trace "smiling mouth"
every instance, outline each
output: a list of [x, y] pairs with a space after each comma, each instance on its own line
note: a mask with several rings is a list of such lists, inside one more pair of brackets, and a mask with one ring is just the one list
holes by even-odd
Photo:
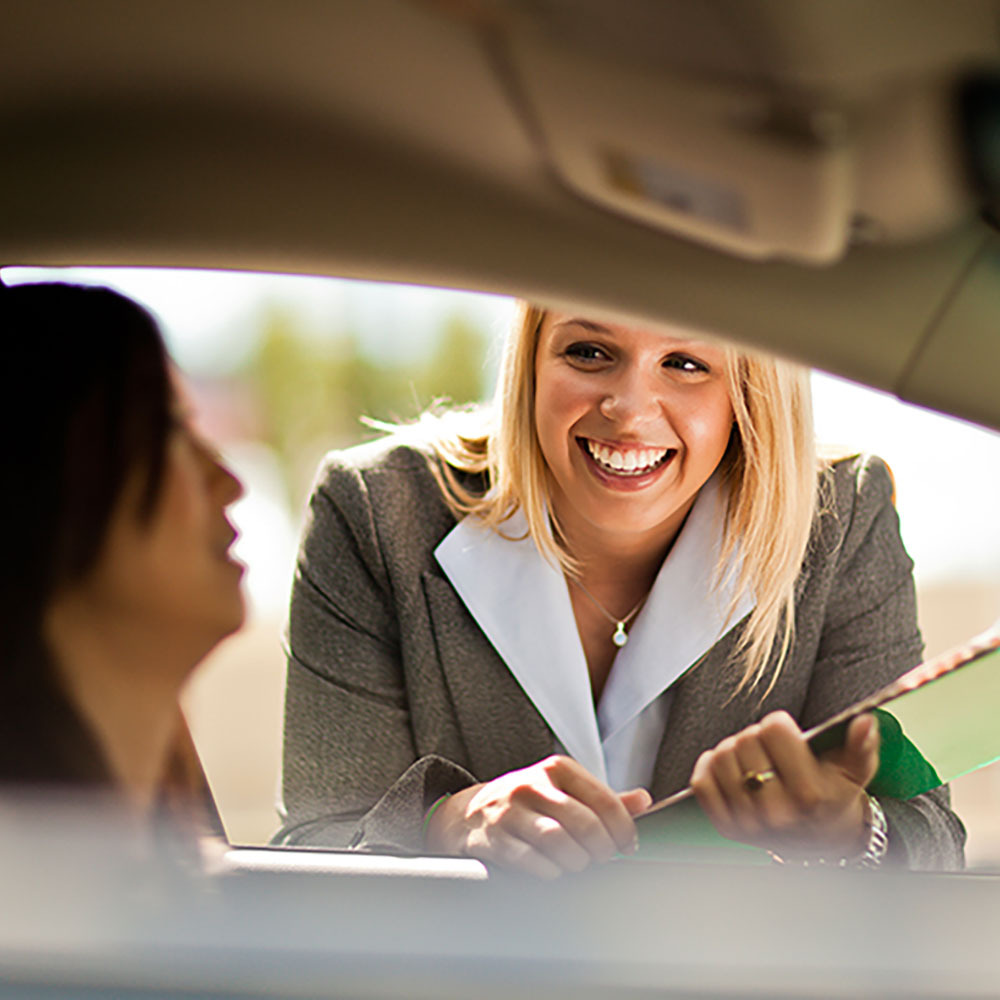
[[632, 478], [647, 475], [664, 465], [675, 453], [675, 449], [643, 447], [615, 447], [586, 438], [578, 438], [579, 444], [601, 470], [609, 475]]
[[232, 562], [236, 561], [233, 555], [232, 549], [240, 534], [233, 528], [229, 525], [229, 529], [223, 539], [220, 539], [218, 552], [221, 557]]

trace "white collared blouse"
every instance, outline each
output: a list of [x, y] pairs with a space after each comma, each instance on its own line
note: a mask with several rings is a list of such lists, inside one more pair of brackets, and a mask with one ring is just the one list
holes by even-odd
[[436, 559], [476, 621], [555, 735], [555, 751], [568, 754], [616, 791], [650, 785], [656, 755], [668, 723], [673, 684], [755, 606], [752, 597], [744, 594], [733, 608], [736, 551], [715, 585], [723, 531], [723, 500], [717, 475], [705, 484], [659, 572], [644, 606], [630, 628], [628, 643], [618, 651], [598, 704], [594, 705], [589, 674], [563, 571], [543, 556], [526, 532], [526, 520], [520, 512], [505, 525], [504, 536], [486, 527], [474, 516], [465, 517], [434, 550]]

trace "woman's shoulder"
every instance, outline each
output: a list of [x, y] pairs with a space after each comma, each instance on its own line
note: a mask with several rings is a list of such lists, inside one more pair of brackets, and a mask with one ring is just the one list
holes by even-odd
[[386, 433], [375, 440], [343, 450], [330, 452], [321, 464], [315, 487], [319, 491], [390, 489], [408, 495], [416, 493], [418, 498], [437, 499], [446, 504], [445, 491], [455, 487], [471, 496], [483, 493], [488, 487], [486, 474], [489, 413], [484, 407], [424, 414], [414, 423], [400, 426], [374, 425]]
[[315, 565], [340, 565], [345, 538], [350, 539], [371, 566], [382, 566], [389, 550], [425, 553], [455, 524], [455, 518], [447, 506], [432, 470], [433, 454], [412, 445], [402, 444], [391, 437], [328, 453], [321, 463], [305, 517], [303, 533], [305, 557]]
[[313, 490], [338, 497], [388, 489], [412, 493], [440, 494], [440, 490], [433, 471], [434, 464], [438, 461], [431, 447], [410, 441], [401, 441], [393, 434], [342, 450], [329, 451], [321, 462]]
[[821, 474], [818, 529], [820, 537], [827, 538], [829, 550], [839, 552], [840, 559], [853, 557], [881, 539], [886, 543], [891, 537], [893, 546], [902, 548], [899, 538], [899, 523], [895, 508], [895, 487], [890, 467], [881, 457], [870, 453], [856, 452], [828, 460]]
[[859, 451], [851, 452], [842, 449], [824, 455], [821, 470], [821, 509], [832, 500], [838, 512], [856, 514], [875, 509], [895, 502], [895, 484], [890, 467], [883, 458], [871, 453]]

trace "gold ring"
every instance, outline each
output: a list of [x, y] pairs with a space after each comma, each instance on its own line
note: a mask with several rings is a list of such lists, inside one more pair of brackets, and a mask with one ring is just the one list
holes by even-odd
[[771, 769], [760, 771], [748, 771], [743, 774], [743, 786], [746, 791], [750, 793], [754, 793], [758, 791], [769, 781], [777, 777], [776, 772]]

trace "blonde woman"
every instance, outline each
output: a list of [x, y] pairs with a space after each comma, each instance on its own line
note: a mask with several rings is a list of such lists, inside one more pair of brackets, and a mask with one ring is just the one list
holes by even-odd
[[526, 306], [506, 347], [495, 402], [485, 409], [430, 418], [370, 445], [328, 457], [313, 496], [292, 599], [285, 738], [283, 842], [464, 854], [548, 878], [636, 848], [635, 814], [692, 781], [705, 811], [722, 834], [790, 856], [871, 866], [888, 861], [919, 867], [959, 867], [964, 836], [943, 789], [907, 802], [873, 800], [864, 791], [879, 762], [874, 719], [855, 720], [843, 749], [817, 760], [800, 732], [911, 668], [921, 657], [910, 562], [900, 540], [887, 469], [875, 458], [820, 463], [812, 439], [808, 381], [802, 370], [690, 337]]

